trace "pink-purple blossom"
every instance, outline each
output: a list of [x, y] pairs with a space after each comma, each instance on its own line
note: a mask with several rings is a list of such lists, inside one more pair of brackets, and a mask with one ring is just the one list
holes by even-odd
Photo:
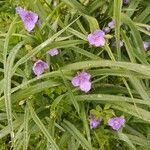
[[38, 15], [35, 13], [31, 11], [27, 11], [21, 7], [19, 6], [15, 8], [17, 9], [16, 10], [19, 15], [21, 18], [24, 24], [25, 28], [28, 32], [32, 31], [34, 29], [36, 22], [37, 24], [38, 19]]
[[113, 117], [115, 118], [110, 118], [108, 121], [108, 125], [112, 127], [112, 129], [117, 130], [118, 131], [125, 123], [125, 119], [122, 117]]
[[32, 69], [33, 69], [34, 74], [38, 76], [40, 76], [44, 71], [45, 70], [49, 68], [49, 65], [45, 62], [41, 60], [39, 60], [35, 62]]
[[49, 55], [54, 56], [58, 55], [59, 53], [58, 49], [54, 48], [52, 50], [51, 48], [48, 52]]
[[106, 41], [105, 40], [104, 35], [105, 37], [105, 32], [101, 30], [96, 30], [96, 31], [89, 34], [87, 38], [90, 44], [95, 46], [98, 47], [104, 46]]
[[93, 129], [95, 128], [100, 124], [101, 120], [100, 118], [96, 118], [93, 114], [90, 114], [90, 128]]
[[123, 4], [126, 5], [130, 4], [129, 3], [129, 0], [123, 0]]
[[[112, 29], [115, 28], [115, 21], [113, 20], [108, 23], [108, 27]], [[120, 22], [120, 27], [122, 24], [122, 22]]]
[[81, 72], [81, 73], [74, 77], [71, 82], [72, 82], [73, 86], [78, 87], [83, 91], [86, 92], [90, 91], [91, 87], [91, 82], [90, 81], [91, 75], [89, 73], [85, 72]]
[[150, 43], [148, 42], [143, 42], [144, 49], [146, 50], [150, 47]]
[[115, 27], [115, 23], [113, 19], [112, 21], [111, 21], [108, 23], [108, 27], [112, 29]]

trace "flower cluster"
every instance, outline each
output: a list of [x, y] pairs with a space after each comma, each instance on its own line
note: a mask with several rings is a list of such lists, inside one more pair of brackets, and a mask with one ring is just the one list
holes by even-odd
[[[90, 33], [87, 37], [88, 43], [97, 47], [101, 47], [105, 45], [106, 41], [105, 38], [105, 34], [111, 32], [109, 31], [115, 27], [114, 19], [112, 21], [108, 23], [108, 27], [106, 27], [102, 30], [97, 30], [94, 32]], [[28, 32], [30, 32], [34, 29], [36, 24], [41, 24], [37, 14], [31, 11], [27, 11], [21, 7], [19, 6], [15, 8], [17, 12], [21, 18], [24, 24], [25, 28]], [[80, 72], [79, 74], [72, 78], [71, 82], [74, 87], [79, 87], [81, 91], [88, 92], [91, 90], [91, 76], [89, 73], [82, 71], [84, 72]], [[50, 67], [49, 66], [48, 63], [44, 62], [43, 60], [39, 59], [33, 64], [33, 68], [32, 68], [35, 75], [38, 77], [46, 70]], [[108, 125], [114, 130], [118, 131], [125, 123], [125, 119], [122, 117], [113, 117], [108, 120]], [[90, 114], [90, 128], [93, 129], [97, 128], [100, 124], [103, 118], [97, 117], [93, 114]], [[52, 49], [50, 49], [47, 53], [51, 56], [55, 56], [59, 54], [59, 53], [58, 49], [54, 48]], [[143, 42], [143, 44], [146, 51], [150, 46], [150, 43], [146, 42]], [[124, 4], [128, 4], [129, 2], [128, 0], [124, 0], [123, 2]], [[123, 46], [123, 42], [121, 40], [120, 45], [121, 48]], [[116, 42], [115, 41], [113, 46], [116, 46]], [[149, 29], [150, 28], [146, 29], [149, 30]]]
[[[123, 127], [125, 123], [125, 119], [122, 117], [112, 117], [114, 118], [110, 118], [108, 121], [108, 125], [111, 126], [112, 129], [117, 131], [122, 127]], [[100, 118], [96, 118], [92, 113], [90, 116], [90, 128], [92, 129], [97, 128], [97, 126], [101, 123], [101, 119]]]
[[[39, 18], [37, 14], [31, 11], [28, 11], [23, 8], [19, 6], [17, 7], [16, 8], [16, 12], [18, 13], [22, 20], [24, 24], [25, 28], [28, 32], [30, 32], [34, 29], [36, 24], [41, 24]], [[111, 32], [109, 31], [115, 27], [114, 19], [112, 21], [108, 23], [108, 27], [106, 27], [102, 30], [99, 29], [91, 33], [87, 36], [87, 41], [88, 39], [89, 44], [93, 45], [97, 47], [101, 47], [105, 45], [106, 42], [105, 37], [105, 33]], [[91, 80], [91, 76], [89, 73], [85, 72], [81, 72], [81, 73], [74, 77], [71, 82], [72, 82], [72, 85], [76, 87], [79, 87], [81, 91], [87, 92], [90, 91], [91, 87], [91, 83], [90, 78]], [[44, 61], [40, 59], [36, 61], [33, 66], [33, 71], [36, 76], [40, 76], [45, 70], [49, 68], [49, 67], [48, 63], [44, 62]], [[59, 54], [59, 53], [58, 49], [54, 48], [52, 49], [50, 49], [47, 53], [51, 56], [55, 56]], [[146, 42], [144, 42], [144, 47], [146, 51], [150, 46], [150, 43]], [[120, 45], [121, 48], [123, 46], [123, 42], [121, 40]], [[130, 1], [127, 0], [122, 3], [126, 4]], [[114, 46], [116, 46], [116, 43], [114, 43]], [[149, 29], [150, 28], [146, 29], [149, 30]], [[121, 23], [120, 24], [121, 26]]]
[[[38, 60], [34, 63], [33, 68], [32, 68], [35, 75], [40, 76], [45, 70], [49, 68], [49, 67], [48, 63], [45, 62], [39, 59], [40, 60]], [[55, 49], [50, 49], [48, 52], [49, 55], [54, 56], [59, 54], [59, 53], [58, 49], [54, 48]]]

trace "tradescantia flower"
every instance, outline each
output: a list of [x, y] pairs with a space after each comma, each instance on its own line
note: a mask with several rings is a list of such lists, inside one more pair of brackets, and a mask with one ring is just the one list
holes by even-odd
[[90, 128], [93, 129], [95, 128], [100, 124], [101, 120], [100, 118], [96, 118], [93, 114], [90, 114]]
[[146, 50], [150, 47], [150, 43], [148, 42], [143, 42], [144, 49]]
[[41, 60], [39, 60], [35, 62], [32, 69], [33, 69], [34, 74], [38, 76], [40, 76], [44, 71], [44, 70], [49, 68], [49, 65], [45, 62]]
[[108, 27], [112, 29], [115, 27], [115, 23], [113, 19], [112, 21], [111, 21], [108, 23]]
[[19, 15], [21, 18], [24, 24], [25, 28], [28, 32], [32, 31], [34, 29], [36, 22], [37, 24], [38, 19], [38, 15], [35, 13], [31, 11], [27, 11], [21, 7], [19, 6], [15, 8], [17, 9], [16, 10]]
[[89, 34], [87, 38], [89, 43], [92, 45], [97, 46], [95, 47], [99, 47], [104, 46], [106, 41], [105, 40], [104, 35], [105, 37], [105, 32], [101, 30], [96, 30], [96, 31]]
[[[109, 28], [112, 29], [115, 27], [115, 21], [113, 20], [109, 22], [108, 25]], [[120, 22], [120, 27], [122, 24], [122, 22]]]
[[54, 48], [52, 50], [51, 48], [48, 52], [49, 55], [54, 56], [59, 54], [59, 53], [58, 49]]
[[91, 84], [90, 80], [91, 76], [89, 73], [85, 72], [81, 72], [81, 73], [73, 78], [71, 82], [72, 82], [73, 86], [78, 87], [82, 90], [82, 91], [87, 92], [91, 89]]
[[117, 130], [118, 131], [125, 123], [125, 119], [122, 117], [113, 117], [115, 118], [110, 118], [108, 121], [108, 125], [112, 127], [112, 129]]
[[126, 5], [130, 4], [129, 3], [129, 0], [123, 0], [123, 4]]

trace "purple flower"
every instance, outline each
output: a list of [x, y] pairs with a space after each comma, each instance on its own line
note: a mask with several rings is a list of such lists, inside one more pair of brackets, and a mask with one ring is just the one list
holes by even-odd
[[[109, 26], [112, 30], [115, 26], [115, 21], [113, 20], [108, 23], [108, 28]], [[122, 24], [122, 22], [120, 22], [120, 27]]]
[[78, 87], [82, 90], [82, 91], [87, 92], [91, 89], [91, 82], [90, 81], [91, 75], [85, 72], [81, 72], [81, 73], [73, 78], [71, 82], [72, 82], [73, 86]]
[[91, 129], [95, 128], [100, 124], [101, 120], [100, 118], [96, 118], [93, 114], [90, 114], [90, 127]]
[[25, 11], [22, 7], [18, 6], [17, 8], [16, 6], [16, 10], [19, 15], [21, 18], [24, 24], [26, 30], [29, 32], [34, 29], [36, 22], [37, 24], [38, 19], [38, 15], [35, 13], [31, 11]]
[[106, 34], [110, 32], [110, 28], [109, 27], [105, 27], [103, 30]]
[[[120, 48], [123, 47], [123, 43], [124, 42], [120, 41]], [[113, 44], [114, 47], [117, 47], [116, 40]]]
[[115, 23], [113, 19], [112, 21], [108, 23], [108, 28], [109, 26], [112, 30], [115, 26]]
[[101, 30], [97, 30], [94, 32], [89, 34], [87, 38], [89, 42], [91, 45], [95, 45], [97, 47], [104, 46], [105, 44], [105, 40], [104, 35], [105, 37], [105, 32], [104, 32]]
[[143, 42], [144, 49], [146, 50], [150, 47], [150, 43], [148, 42]]
[[58, 49], [54, 48], [52, 50], [51, 48], [48, 52], [49, 55], [54, 56], [59, 54], [59, 53]]
[[121, 117], [113, 117], [115, 118], [110, 118], [108, 121], [108, 125], [112, 127], [112, 129], [117, 130], [118, 131], [125, 123], [125, 119]]
[[126, 5], [130, 4], [129, 3], [129, 0], [123, 0], [123, 4]]
[[33, 71], [35, 75], [40, 76], [44, 71], [44, 70], [49, 68], [49, 65], [45, 62], [41, 60], [39, 60], [35, 62], [33, 66]]

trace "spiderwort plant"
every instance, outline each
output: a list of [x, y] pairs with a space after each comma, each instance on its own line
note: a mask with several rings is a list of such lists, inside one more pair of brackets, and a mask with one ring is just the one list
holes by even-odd
[[31, 11], [27, 11], [23, 8], [19, 6], [17, 7], [16, 8], [16, 12], [18, 13], [22, 20], [24, 24], [25, 28], [28, 32], [31, 32], [34, 28], [38, 20], [38, 15], [35, 13]]
[[112, 127], [112, 129], [118, 131], [125, 123], [125, 119], [122, 117], [113, 117], [115, 118], [110, 118], [108, 121], [108, 125]]
[[38, 76], [40, 76], [44, 71], [45, 70], [49, 68], [49, 65], [45, 62], [41, 60], [39, 60], [35, 62], [32, 69], [33, 69], [34, 74]]
[[90, 91], [91, 87], [91, 81], [90, 83], [91, 75], [89, 73], [85, 72], [81, 72], [81, 73], [74, 77], [71, 82], [72, 82], [72, 85], [76, 87], [79, 87], [81, 91], [87, 92]]
[[104, 36], [105, 38], [105, 32], [101, 30], [96, 30], [96, 31], [89, 34], [87, 38], [89, 43], [92, 45], [97, 46], [95, 47], [100, 47], [105, 45], [106, 42]]

